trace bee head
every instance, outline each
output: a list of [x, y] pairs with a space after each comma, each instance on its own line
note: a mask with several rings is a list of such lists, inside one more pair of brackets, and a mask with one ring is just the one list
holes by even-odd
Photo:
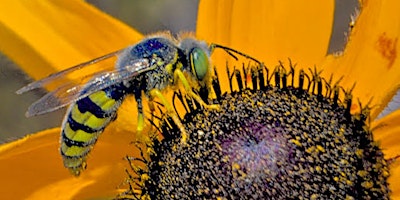
[[189, 70], [190, 70], [197, 80], [201, 82], [206, 80], [208, 76], [210, 69], [210, 51], [207, 44], [204, 42], [196, 40], [192, 38], [186, 38], [181, 41], [180, 46], [186, 56], [188, 63]]

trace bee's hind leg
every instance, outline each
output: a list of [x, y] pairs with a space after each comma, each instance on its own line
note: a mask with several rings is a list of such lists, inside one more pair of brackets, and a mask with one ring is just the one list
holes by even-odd
[[163, 104], [167, 111], [168, 116], [171, 117], [174, 122], [179, 129], [181, 133], [181, 143], [186, 144], [188, 138], [188, 134], [185, 129], [179, 117], [171, 105], [164, 96], [159, 89], [151, 89], [149, 93], [152, 99], [156, 97], [161, 100], [162, 104]]

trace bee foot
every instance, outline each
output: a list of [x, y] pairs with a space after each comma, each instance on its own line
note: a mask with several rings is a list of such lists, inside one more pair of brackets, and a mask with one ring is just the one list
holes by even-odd
[[140, 143], [144, 143], [147, 144], [151, 142], [151, 141], [150, 137], [146, 134], [144, 132], [142, 128], [140, 131], [138, 127], [135, 137], [135, 141]]
[[204, 105], [204, 108], [208, 109], [215, 110], [219, 111], [220, 110], [220, 106], [216, 104], [206, 105], [208, 104]]

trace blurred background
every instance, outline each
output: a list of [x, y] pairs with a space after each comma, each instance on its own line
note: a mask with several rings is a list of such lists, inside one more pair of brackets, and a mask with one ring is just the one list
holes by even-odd
[[[1, 96], [0, 111], [0, 144], [6, 142], [14, 140], [27, 134], [36, 132], [45, 129], [60, 126], [66, 110], [64, 109], [37, 117], [26, 118], [24, 114], [31, 103], [38, 99], [45, 94], [46, 91], [32, 92], [21, 95], [16, 95], [15, 91], [32, 81], [10, 60], [0, 52], [0, 92]], [[117, 18], [145, 34], [163, 30], [168, 30], [174, 33], [178, 33], [182, 31], [195, 31], [197, 14], [198, 0], [115, 0], [111, 1], [107, 0], [87, 0], [88, 3], [92, 4], [107, 13]], [[358, 8], [358, 0], [336, 0], [334, 28], [331, 38], [330, 48], [328, 53], [340, 52], [344, 47], [346, 42], [346, 34], [349, 29], [349, 25], [351, 17]]]

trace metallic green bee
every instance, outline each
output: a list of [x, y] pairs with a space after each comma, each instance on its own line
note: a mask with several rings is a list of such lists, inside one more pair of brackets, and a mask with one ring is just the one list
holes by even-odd
[[69, 105], [66, 115], [62, 124], [60, 150], [65, 167], [70, 169], [73, 174], [78, 175], [86, 166], [87, 156], [100, 135], [106, 127], [116, 116], [117, 110], [127, 95], [133, 95], [137, 101], [138, 117], [138, 124], [137, 129], [139, 133], [144, 129], [144, 121], [142, 99], [143, 93], [149, 99], [150, 107], [154, 98], [158, 98], [166, 108], [167, 113], [178, 126], [181, 132], [181, 141], [185, 143], [188, 136], [182, 123], [163, 93], [167, 88], [177, 85], [179, 81], [185, 89], [187, 94], [208, 109], [218, 109], [218, 105], [208, 105], [194, 92], [193, 88], [203, 87], [211, 89], [212, 75], [212, 70], [210, 66], [210, 55], [215, 48], [220, 48], [231, 54], [232, 52], [247, 56], [232, 49], [215, 44], [208, 45], [191, 37], [186, 37], [180, 40], [176, 40], [168, 34], [148, 37], [134, 45], [64, 70], [32, 83], [18, 90], [19, 94], [62, 80], [66, 75], [91, 65], [114, 57], [118, 58], [116, 64], [108, 69], [88, 75], [93, 79], [85, 82], [65, 84], [47, 94], [31, 105], [27, 112], [27, 116], [40, 115]]

